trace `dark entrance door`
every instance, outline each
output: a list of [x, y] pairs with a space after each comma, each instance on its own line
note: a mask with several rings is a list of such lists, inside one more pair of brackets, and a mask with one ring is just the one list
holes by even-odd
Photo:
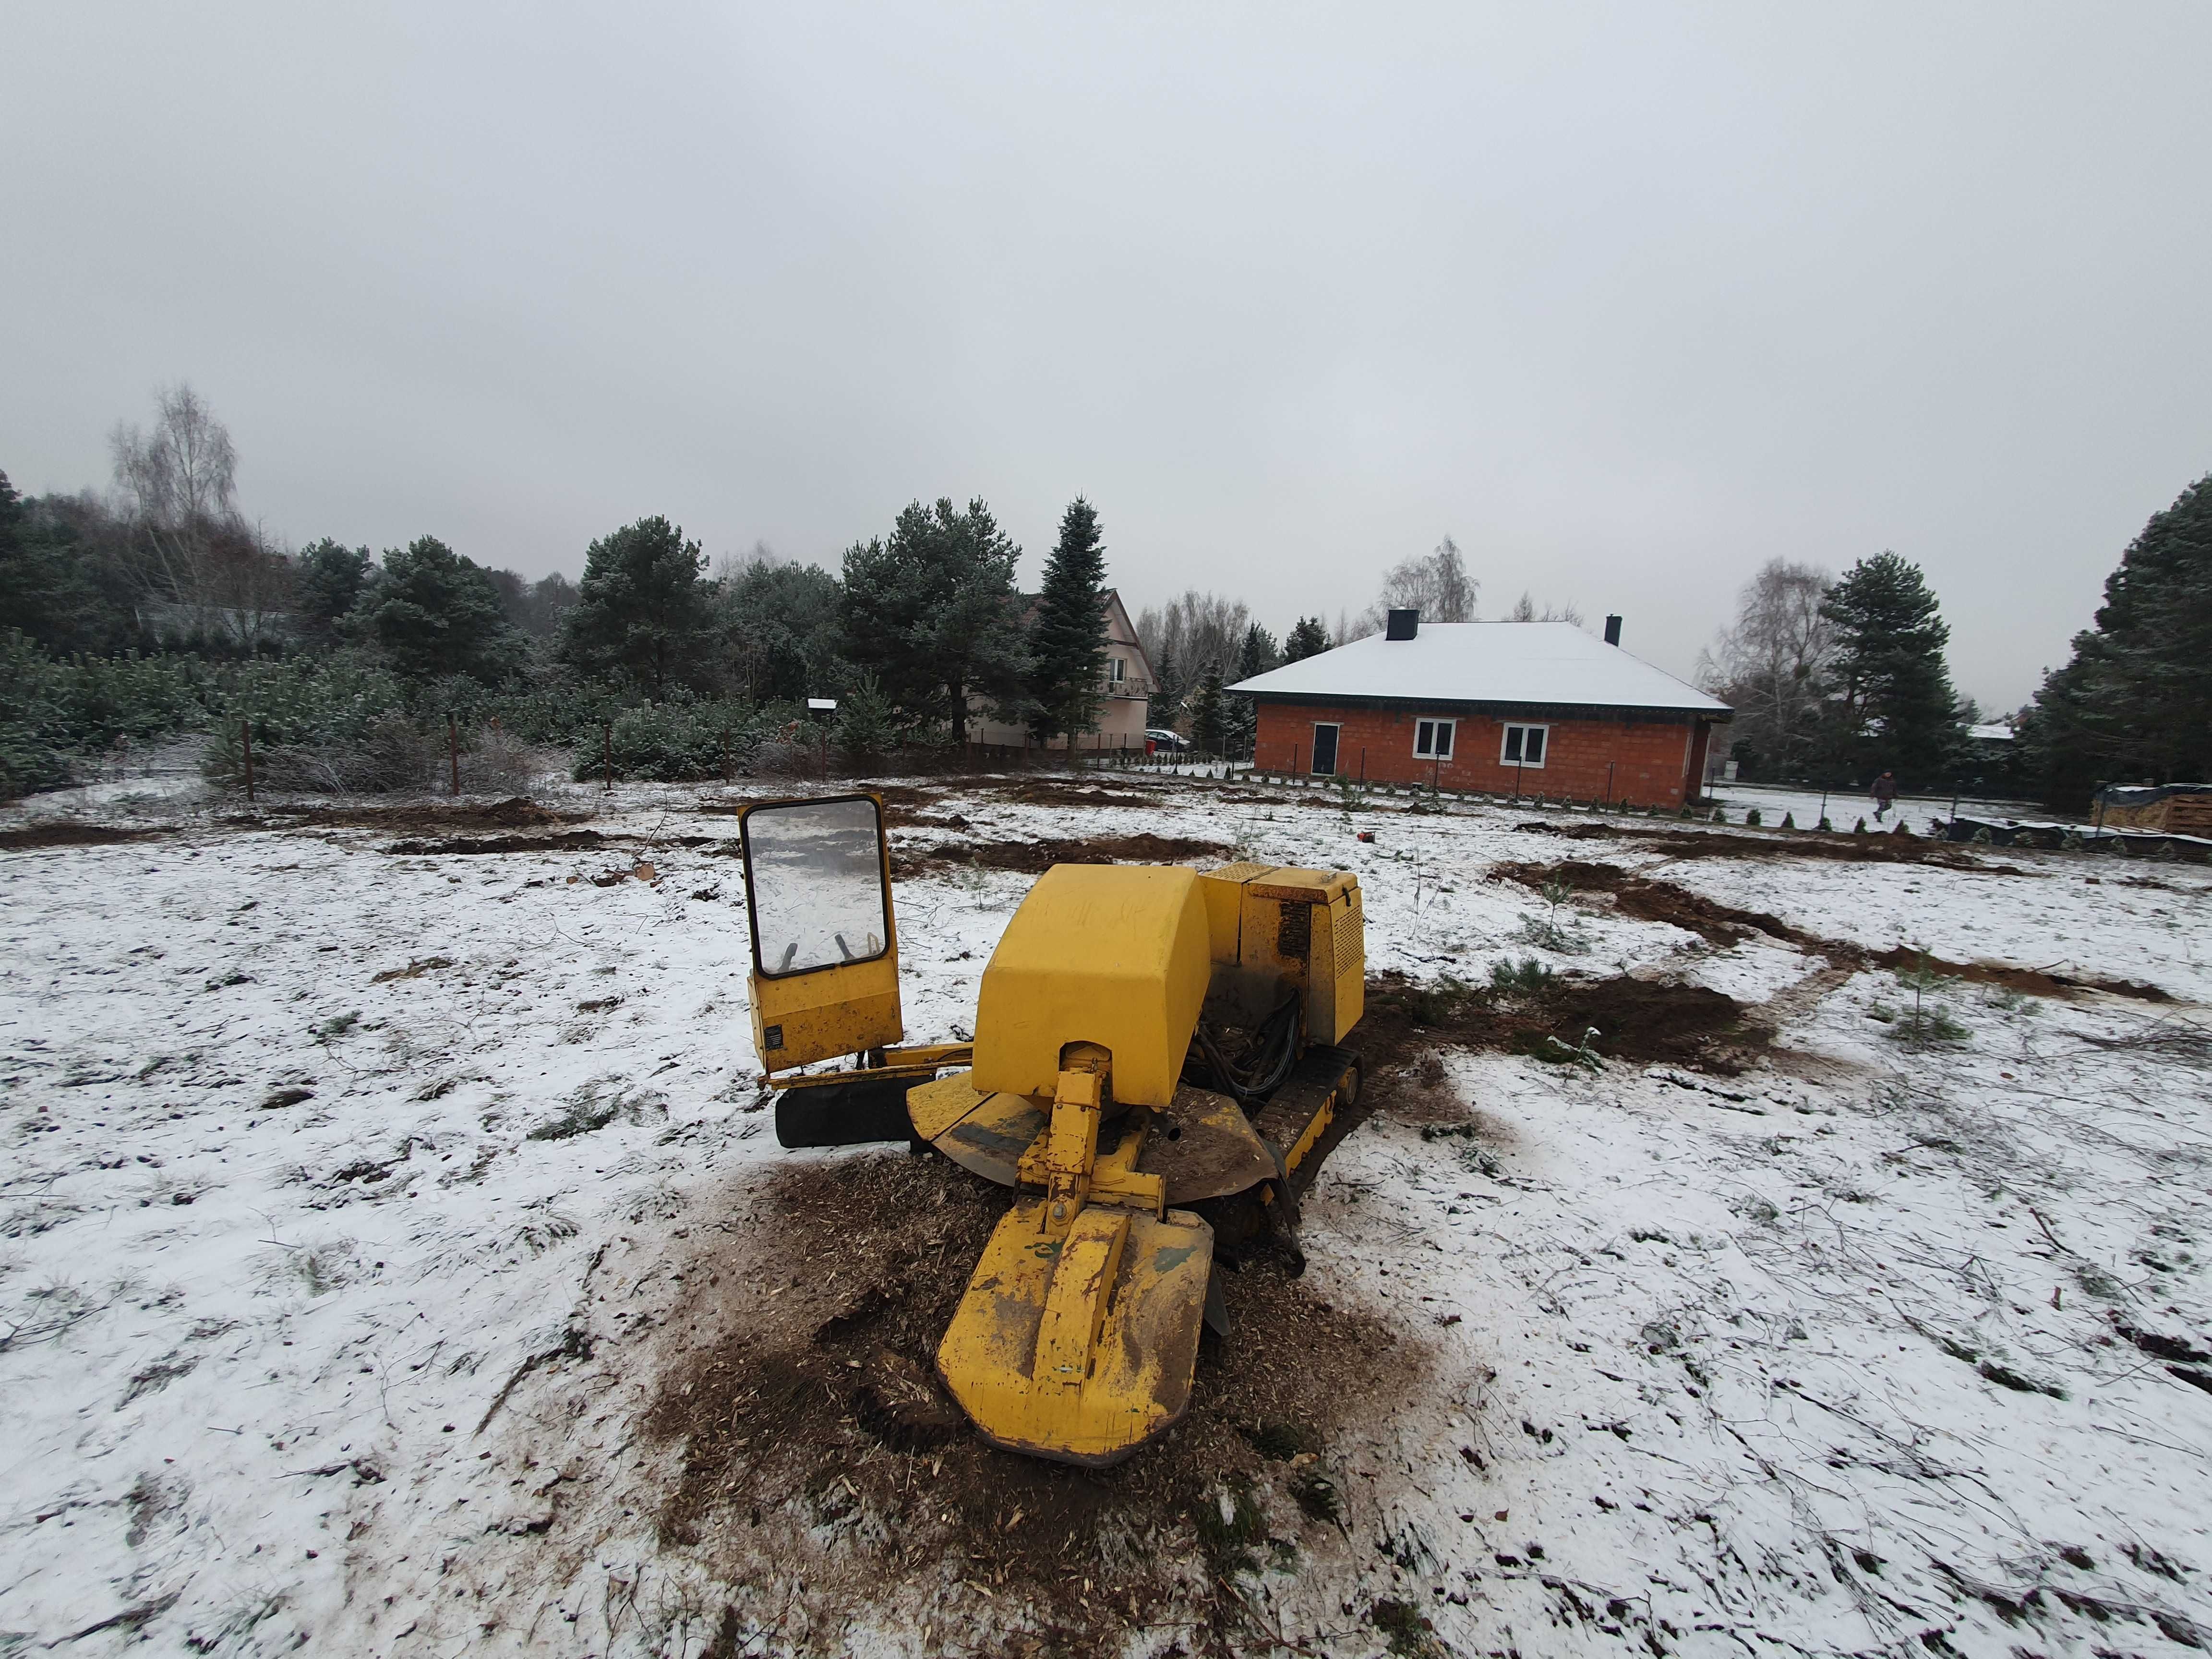
[[1310, 772], [1316, 775], [1334, 775], [1337, 769], [1337, 753], [1340, 726], [1334, 724], [1316, 724], [1313, 729], [1314, 735]]

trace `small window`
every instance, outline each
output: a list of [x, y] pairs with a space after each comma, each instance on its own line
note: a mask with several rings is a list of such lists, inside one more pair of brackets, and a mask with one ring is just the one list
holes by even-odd
[[1117, 685], [1126, 682], [1127, 659], [1116, 657], [1109, 659], [1109, 678], [1110, 683]]
[[1414, 754], [1417, 757], [1439, 760], [1451, 758], [1453, 751], [1455, 720], [1422, 719], [1416, 722]]
[[1547, 727], [1542, 726], [1508, 724], [1504, 729], [1502, 763], [1522, 768], [1542, 768], [1546, 761]]

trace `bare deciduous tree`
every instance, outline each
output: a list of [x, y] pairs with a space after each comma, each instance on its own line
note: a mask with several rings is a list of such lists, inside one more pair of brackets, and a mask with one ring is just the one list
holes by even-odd
[[1219, 675], [1224, 684], [1232, 683], [1251, 617], [1243, 601], [1190, 589], [1164, 607], [1146, 607], [1136, 618], [1137, 632], [1161, 684], [1154, 703], [1164, 721], [1170, 720], [1185, 694], [1200, 685], [1210, 672]]
[[119, 422], [110, 435], [116, 482], [129, 497], [132, 509], [142, 520], [172, 532], [196, 525], [218, 523], [235, 517], [236, 450], [227, 430], [188, 383], [156, 391], [156, 420], [151, 431]]
[[[1389, 609], [1416, 609], [1426, 623], [1458, 623], [1475, 620], [1479, 582], [1467, 573], [1462, 556], [1451, 537], [1445, 536], [1431, 555], [1409, 557], [1386, 572], [1376, 603], [1358, 618], [1356, 631], [1361, 636], [1382, 631]], [[1346, 642], [1346, 623], [1340, 617], [1339, 643]]]
[[1578, 607], [1571, 602], [1558, 608], [1547, 604], [1540, 611], [1528, 591], [1525, 590], [1513, 608], [1510, 619], [1516, 622], [1543, 622], [1563, 621], [1578, 627], [1584, 625], [1584, 618]]
[[1778, 558], [1770, 561], [1741, 590], [1735, 623], [1722, 630], [1699, 660], [1698, 681], [1735, 708], [1732, 742], [1748, 746], [1761, 772], [1781, 778], [1800, 775], [1814, 750], [1835, 641], [1832, 625], [1821, 613], [1821, 604], [1833, 583], [1829, 571]]
[[241, 519], [235, 502], [236, 449], [227, 429], [191, 386], [182, 383], [156, 391], [155, 422], [149, 429], [119, 422], [110, 438], [115, 481], [140, 555], [134, 567], [142, 611], [155, 631], [226, 636], [251, 648], [289, 603], [290, 571], [285, 554]]

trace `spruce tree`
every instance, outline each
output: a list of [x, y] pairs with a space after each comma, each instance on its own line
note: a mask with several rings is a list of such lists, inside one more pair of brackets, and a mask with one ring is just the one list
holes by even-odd
[[1839, 696], [1831, 707], [1830, 747], [1834, 759], [1868, 775], [1887, 769], [1906, 787], [1933, 787], [1947, 780], [1964, 738], [1944, 653], [1950, 632], [1919, 568], [1890, 550], [1856, 564], [1831, 588], [1820, 610], [1837, 630], [1832, 678]]
[[1148, 726], [1171, 730], [1182, 713], [1186, 686], [1183, 671], [1172, 644], [1163, 646], [1155, 669], [1155, 689], [1149, 700], [1146, 718]]
[[1194, 745], [1201, 754], [1220, 755], [1226, 737], [1220, 672], [1210, 669], [1204, 678], [1193, 711], [1190, 736]]
[[[1279, 665], [1276, 644], [1269, 631], [1255, 623], [1249, 625], [1240, 646], [1235, 675], [1239, 683], [1267, 672]], [[1254, 751], [1256, 737], [1256, 701], [1249, 697], [1237, 697], [1224, 708], [1224, 723], [1231, 747], [1239, 757], [1249, 757]]]
[[2020, 736], [2049, 801], [2078, 810], [2100, 782], [2163, 782], [2212, 781], [2212, 476], [2207, 476], [2148, 520], [2108, 580], [2093, 628], [2075, 636], [2072, 659], [2045, 678]]
[[1285, 639], [1281, 659], [1285, 664], [1298, 661], [1331, 649], [1328, 630], [1320, 617], [1300, 617]]
[[1030, 666], [1026, 684], [1031, 708], [1030, 728], [1041, 745], [1063, 735], [1070, 739], [1094, 727], [1103, 692], [1108, 642], [1104, 620], [1104, 551], [1097, 511], [1080, 496], [1064, 511], [1056, 545], [1048, 558], [1028, 640]]
[[559, 659], [589, 677], [628, 682], [657, 702], [672, 690], [686, 684], [702, 687], [712, 679], [713, 664], [708, 645], [708, 593], [702, 577], [705, 562], [702, 548], [662, 516], [654, 514], [592, 542], [574, 605], [562, 619]]

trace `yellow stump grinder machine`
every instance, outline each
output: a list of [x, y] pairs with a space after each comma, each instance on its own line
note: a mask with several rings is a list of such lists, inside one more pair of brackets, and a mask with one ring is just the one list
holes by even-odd
[[[777, 1136], [787, 1148], [900, 1139], [928, 1144], [967, 1169], [1014, 1190], [937, 1350], [943, 1382], [986, 1438], [1006, 1448], [1078, 1464], [1111, 1465], [1176, 1422], [1189, 1402], [1202, 1323], [1224, 1323], [1213, 1270], [1215, 1244], [1271, 1228], [1296, 1254], [1294, 1174], [1360, 1087], [1359, 1059], [1340, 1045], [1362, 1015], [1364, 970], [1361, 894], [1352, 874], [1239, 863], [1204, 873], [1182, 866], [1054, 866], [1039, 878], [1011, 920], [983, 972], [971, 1043], [905, 1046], [884, 811], [877, 797], [858, 794], [752, 805], [739, 817], [752, 942], [751, 1005], [756, 1047], [777, 1097]], [[842, 1058], [841, 1069], [799, 1070]]]

